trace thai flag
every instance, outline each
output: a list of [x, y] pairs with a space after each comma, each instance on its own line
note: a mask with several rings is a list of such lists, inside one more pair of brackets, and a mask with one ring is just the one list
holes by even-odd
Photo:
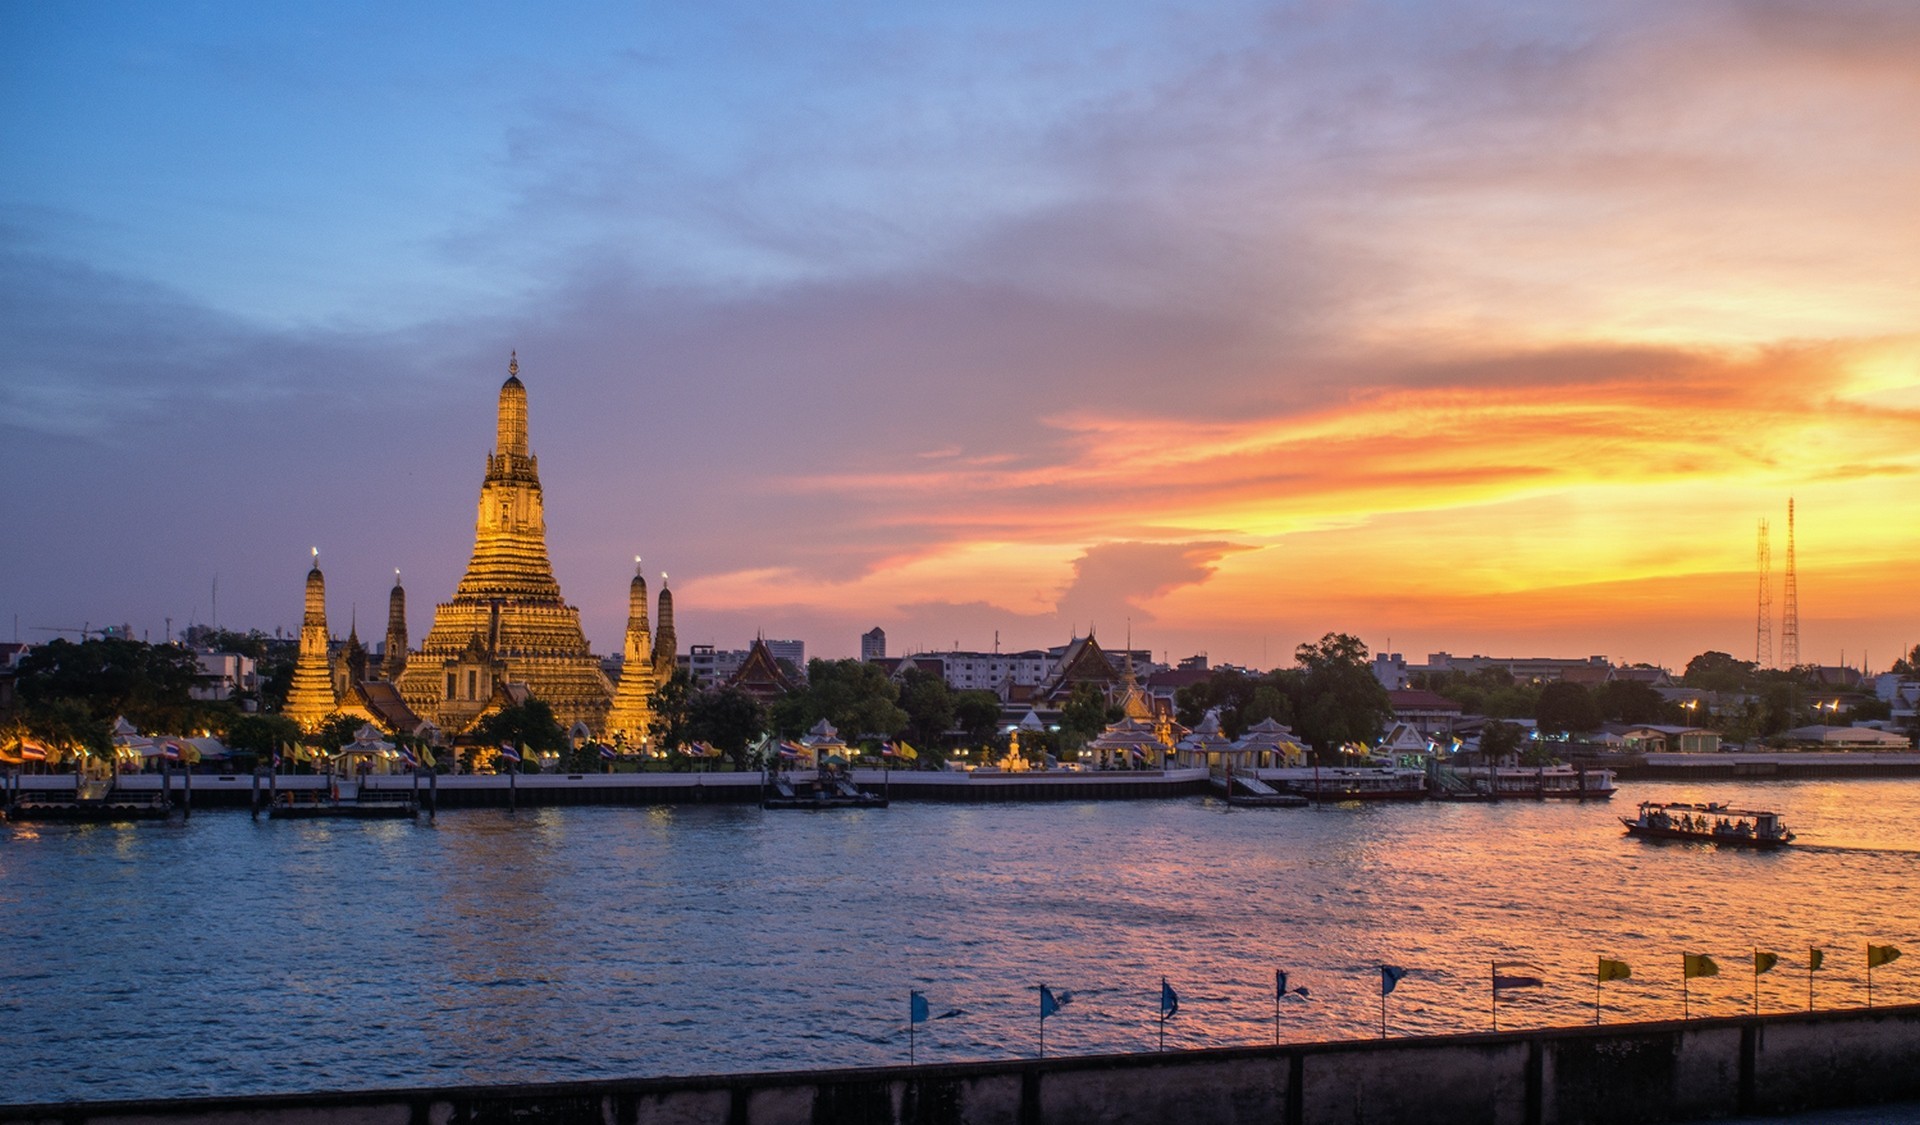
[[882, 744], [880, 754], [885, 757], [893, 757], [897, 756], [897, 752], [895, 744], [889, 741]]
[[518, 763], [522, 761], [521, 756], [511, 743], [503, 742], [499, 748], [499, 755], [504, 759], [514, 763]]
[[617, 756], [616, 750], [610, 745], [600, 743], [599, 748], [599, 755], [602, 759], [611, 760]]
[[399, 752], [400, 759], [408, 768], [418, 768], [419, 764], [419, 760], [412, 750], [403, 746]]
[[783, 741], [779, 744], [778, 755], [784, 760], [797, 760], [803, 756], [805, 749], [789, 741]]
[[1129, 748], [1129, 755], [1136, 760], [1144, 761], [1146, 757], [1144, 751], [1137, 747]]
[[42, 745], [36, 742], [24, 741], [21, 744], [21, 756], [23, 760], [32, 761], [46, 761], [49, 756], [48, 750]]
[[174, 762], [180, 761], [182, 756], [182, 749], [177, 742], [169, 740], [161, 744], [162, 755], [167, 761]]
[[272, 758], [272, 766], [276, 771], [282, 767], [283, 757], [281, 750], [276, 748], [273, 753]]

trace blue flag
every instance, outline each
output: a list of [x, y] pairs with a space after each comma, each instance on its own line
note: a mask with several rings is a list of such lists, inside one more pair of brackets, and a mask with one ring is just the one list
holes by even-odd
[[1407, 969], [1383, 963], [1380, 967], [1381, 977], [1381, 995], [1384, 996], [1392, 993], [1399, 982], [1406, 974]]
[[1057, 1013], [1071, 1000], [1072, 996], [1071, 992], [1062, 992], [1057, 996], [1046, 986], [1040, 986], [1040, 1016], [1042, 1020]]
[[1163, 977], [1160, 998], [1160, 1008], [1162, 1021], [1170, 1018], [1178, 1012], [1179, 1006], [1177, 994], [1170, 986], [1167, 979]]
[[910, 991], [910, 1019], [912, 1023], [926, 1022], [930, 1017], [930, 1011], [928, 1003], [923, 994], [917, 991]]

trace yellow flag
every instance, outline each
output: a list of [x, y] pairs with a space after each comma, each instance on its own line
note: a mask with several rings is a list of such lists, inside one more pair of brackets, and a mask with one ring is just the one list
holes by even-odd
[[1718, 965], [1707, 954], [1683, 954], [1683, 975], [1687, 978], [1719, 975]]
[[1775, 953], [1755, 951], [1754, 956], [1754, 972], [1756, 976], [1768, 972], [1778, 963], [1778, 957]]
[[1600, 958], [1598, 962], [1597, 980], [1603, 982], [1611, 980], [1631, 979], [1630, 965], [1623, 961]]
[[898, 757], [910, 761], [917, 760], [918, 755], [916, 750], [902, 740], [896, 743], [896, 752]]
[[1869, 968], [1878, 967], [1898, 959], [1901, 955], [1901, 951], [1893, 945], [1886, 945], [1876, 946], [1869, 944], [1867, 948], [1867, 964]]
[[429, 747], [423, 744], [420, 748], [418, 756], [421, 762], [429, 768], [435, 767], [436, 763], [435, 759]]
[[1816, 971], [1822, 968], [1824, 958], [1824, 950], [1810, 946], [1809, 953], [1809, 971]]

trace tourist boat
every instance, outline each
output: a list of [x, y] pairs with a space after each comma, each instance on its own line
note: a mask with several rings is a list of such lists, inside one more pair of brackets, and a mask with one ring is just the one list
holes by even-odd
[[1773, 849], [1788, 845], [1795, 838], [1775, 812], [1734, 809], [1720, 803], [1649, 802], [1641, 803], [1637, 817], [1620, 818], [1628, 834], [1645, 838], [1687, 840], [1758, 849]]

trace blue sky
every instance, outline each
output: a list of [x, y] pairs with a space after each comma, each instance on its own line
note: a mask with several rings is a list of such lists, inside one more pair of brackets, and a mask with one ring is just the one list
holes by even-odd
[[[843, 653], [875, 622], [910, 646], [1058, 643], [1076, 629], [1133, 627], [1154, 647], [1249, 661], [1338, 627], [1399, 648], [1524, 648], [1682, 661], [1698, 648], [1751, 646], [1753, 524], [1800, 493], [1825, 641], [1891, 652], [1919, 628], [1874, 608], [1915, 546], [1884, 513], [1912, 493], [1920, 177], [1920, 16], [1904, 3], [1342, 3], [883, 5], [6, 5], [0, 99], [0, 430], [16, 467], [0, 561], [0, 611], [33, 626], [205, 617], [218, 573], [223, 625], [295, 625], [307, 547], [322, 547], [337, 623], [382, 599], [393, 566], [407, 573], [418, 634], [464, 564], [495, 389], [515, 348], [528, 383], [558, 576], [599, 648], [616, 643], [632, 554], [675, 574], [684, 639], [739, 645], [758, 630]], [[1712, 514], [1690, 536], [1646, 539], [1646, 513], [1680, 507]], [[1472, 571], [1432, 568], [1424, 545], [1466, 541]], [[1662, 401], [1702, 424], [1666, 435]]]

